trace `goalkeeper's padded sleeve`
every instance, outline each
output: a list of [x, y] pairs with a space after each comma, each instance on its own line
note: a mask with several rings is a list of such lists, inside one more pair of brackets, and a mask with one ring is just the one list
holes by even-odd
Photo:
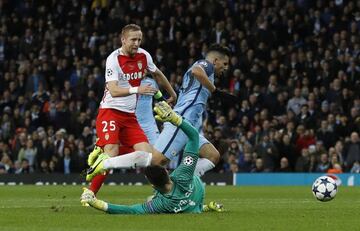
[[189, 123], [183, 119], [182, 122], [179, 127], [184, 133], [188, 136], [189, 140], [185, 147], [184, 152], [197, 153], [198, 153], [199, 149], [199, 134], [197, 130]]
[[143, 214], [147, 213], [144, 209], [142, 204], [136, 204], [131, 206], [112, 204], [108, 203], [108, 207], [106, 211], [107, 213], [112, 214]]

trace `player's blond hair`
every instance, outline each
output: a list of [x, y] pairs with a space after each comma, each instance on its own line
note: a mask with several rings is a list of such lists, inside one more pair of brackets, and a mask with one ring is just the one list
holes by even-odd
[[127, 24], [127, 25], [123, 27], [121, 33], [121, 37], [122, 37], [127, 33], [130, 31], [141, 31], [141, 27], [135, 24]]

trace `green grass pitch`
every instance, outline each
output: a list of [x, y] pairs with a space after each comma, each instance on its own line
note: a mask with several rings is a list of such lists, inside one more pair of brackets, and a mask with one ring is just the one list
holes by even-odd
[[[329, 202], [317, 202], [312, 195], [310, 187], [259, 187], [207, 186], [206, 191], [206, 201], [215, 200], [223, 203], [227, 211], [222, 213], [185, 214], [169, 215], [109, 215], [88, 207], [80, 207], [79, 198], [82, 191], [80, 186], [0, 186], [0, 231], [22, 230], [26, 231], [73, 230], [99, 231], [132, 230], [217, 230], [221, 231], [238, 230], [348, 230], [360, 230], [359, 216], [360, 212], [360, 187], [350, 187], [340, 186], [338, 194], [334, 200]], [[129, 204], [143, 202], [145, 198], [151, 194], [151, 188], [147, 186], [104, 186], [98, 195], [99, 198], [115, 203]]]

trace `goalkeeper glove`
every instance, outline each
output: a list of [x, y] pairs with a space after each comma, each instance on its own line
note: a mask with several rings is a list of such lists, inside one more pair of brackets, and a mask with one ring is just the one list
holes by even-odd
[[155, 117], [158, 121], [165, 122], [170, 122], [176, 126], [180, 126], [182, 122], [182, 117], [173, 111], [169, 105], [164, 101], [162, 101], [155, 104], [154, 110], [157, 115]]

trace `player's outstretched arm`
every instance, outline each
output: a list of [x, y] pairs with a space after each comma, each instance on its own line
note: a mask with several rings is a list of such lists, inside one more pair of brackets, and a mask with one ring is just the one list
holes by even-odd
[[80, 199], [82, 204], [83, 203], [87, 203], [92, 207], [101, 211], [103, 211], [110, 214], [140, 214], [151, 213], [151, 211], [147, 211], [145, 208], [147, 203], [143, 204], [137, 204], [129, 206], [125, 205], [111, 204], [101, 200], [97, 199], [92, 191], [88, 189], [84, 188], [84, 192]]
[[107, 88], [109, 91], [112, 97], [119, 97], [128, 96], [132, 94], [136, 94], [153, 95], [156, 93], [157, 89], [152, 87], [149, 85], [141, 86], [137, 87], [123, 88], [118, 86], [118, 81], [110, 81], [108, 82], [107, 83]]
[[168, 80], [162, 72], [158, 69], [156, 69], [156, 71], [151, 73], [154, 78], [160, 87], [164, 88], [169, 95], [170, 97], [166, 100], [168, 103], [175, 104], [177, 99], [177, 96], [175, 91], [172, 87]]

